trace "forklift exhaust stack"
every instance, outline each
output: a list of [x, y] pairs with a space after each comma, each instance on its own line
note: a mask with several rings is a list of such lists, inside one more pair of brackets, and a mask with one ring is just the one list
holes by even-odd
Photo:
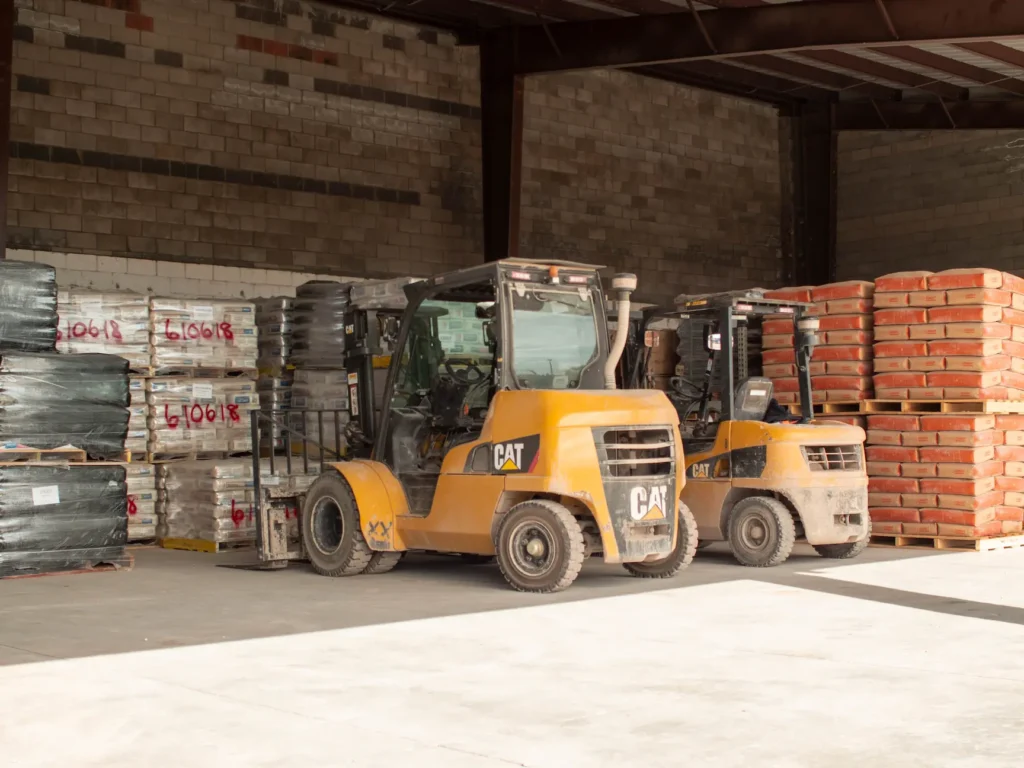
[[637, 275], [626, 273], [615, 275], [612, 280], [612, 288], [616, 294], [617, 328], [615, 337], [604, 368], [605, 383], [607, 389], [616, 389], [616, 383], [615, 372], [625, 347], [629, 330], [630, 295], [637, 287]]

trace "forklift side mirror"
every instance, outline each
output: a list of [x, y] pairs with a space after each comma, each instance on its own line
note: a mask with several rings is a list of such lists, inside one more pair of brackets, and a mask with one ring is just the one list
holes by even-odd
[[711, 333], [709, 327], [705, 333], [705, 350], [708, 352], [717, 351], [721, 351], [721, 333]]

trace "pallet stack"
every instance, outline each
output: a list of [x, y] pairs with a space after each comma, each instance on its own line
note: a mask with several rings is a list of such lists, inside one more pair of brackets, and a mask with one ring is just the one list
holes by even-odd
[[[795, 341], [793, 315], [780, 315], [766, 316], [762, 323], [762, 334], [761, 341], [763, 374], [773, 381], [775, 398], [781, 405], [797, 405], [800, 401], [796, 364]], [[765, 298], [778, 300], [811, 303], [812, 286], [799, 286], [768, 291], [764, 293]]]
[[876, 280], [876, 366], [875, 385], [878, 399], [905, 400], [976, 400], [1024, 398], [1024, 279], [990, 269], [960, 269], [937, 273], [918, 272], [889, 274]]
[[260, 406], [254, 379], [242, 376], [216, 377], [160, 376], [146, 380], [146, 401], [149, 414], [149, 461], [235, 455], [251, 452], [251, 412]]
[[149, 541], [157, 538], [157, 526], [158, 522], [156, 506], [157, 502], [156, 473], [154, 465], [145, 463], [128, 463], [123, 465], [126, 472], [128, 529], [127, 540], [131, 542]]
[[877, 414], [868, 416], [867, 467], [869, 478], [869, 503], [874, 534], [889, 535], [979, 537], [1021, 532], [1024, 514], [1024, 428], [1024, 416], [980, 414]]

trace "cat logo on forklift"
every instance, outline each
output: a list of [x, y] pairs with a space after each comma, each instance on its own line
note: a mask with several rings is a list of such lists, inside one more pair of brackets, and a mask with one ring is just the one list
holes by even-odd
[[540, 435], [533, 435], [511, 441], [494, 443], [492, 447], [492, 466], [494, 472], [509, 473], [529, 472], [533, 470], [538, 455]]
[[656, 485], [648, 489], [642, 486], [633, 487], [630, 491], [630, 515], [633, 520], [638, 521], [650, 518], [663, 518], [665, 514], [666, 500], [668, 489], [666, 485]]

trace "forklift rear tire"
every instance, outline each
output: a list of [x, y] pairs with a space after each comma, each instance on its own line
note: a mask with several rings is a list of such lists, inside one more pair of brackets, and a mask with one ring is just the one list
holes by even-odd
[[692, 513], [686, 505], [680, 502], [677, 539], [676, 545], [672, 552], [664, 559], [652, 562], [625, 563], [624, 568], [632, 575], [639, 578], [672, 578], [693, 561], [698, 545], [698, 536], [696, 523]]
[[735, 558], [743, 565], [751, 567], [772, 567], [787, 561], [795, 544], [796, 535], [795, 524], [791, 513], [780, 501], [771, 497], [756, 496], [744, 499], [734, 506], [729, 523], [729, 539]]
[[869, 522], [867, 534], [863, 540], [850, 543], [826, 545], [814, 545], [815, 551], [822, 557], [829, 559], [851, 559], [861, 554], [867, 547], [870, 542], [871, 533], [870, 522]]
[[368, 575], [373, 575], [386, 573], [394, 569], [401, 560], [405, 552], [373, 552], [368, 564], [362, 573]]
[[347, 483], [339, 474], [332, 472], [320, 477], [314, 482], [307, 493], [302, 513], [302, 536], [306, 553], [314, 570], [321, 575], [334, 577], [351, 576], [364, 572], [370, 564], [374, 553], [369, 548], [361, 532], [359, 516], [355, 500]]
[[574, 582], [582, 567], [585, 549], [583, 534], [578, 522], [565, 506], [551, 500], [535, 499], [515, 505], [506, 514], [497, 536], [497, 560], [502, 574], [511, 587], [521, 592], [550, 593], [564, 590]]

